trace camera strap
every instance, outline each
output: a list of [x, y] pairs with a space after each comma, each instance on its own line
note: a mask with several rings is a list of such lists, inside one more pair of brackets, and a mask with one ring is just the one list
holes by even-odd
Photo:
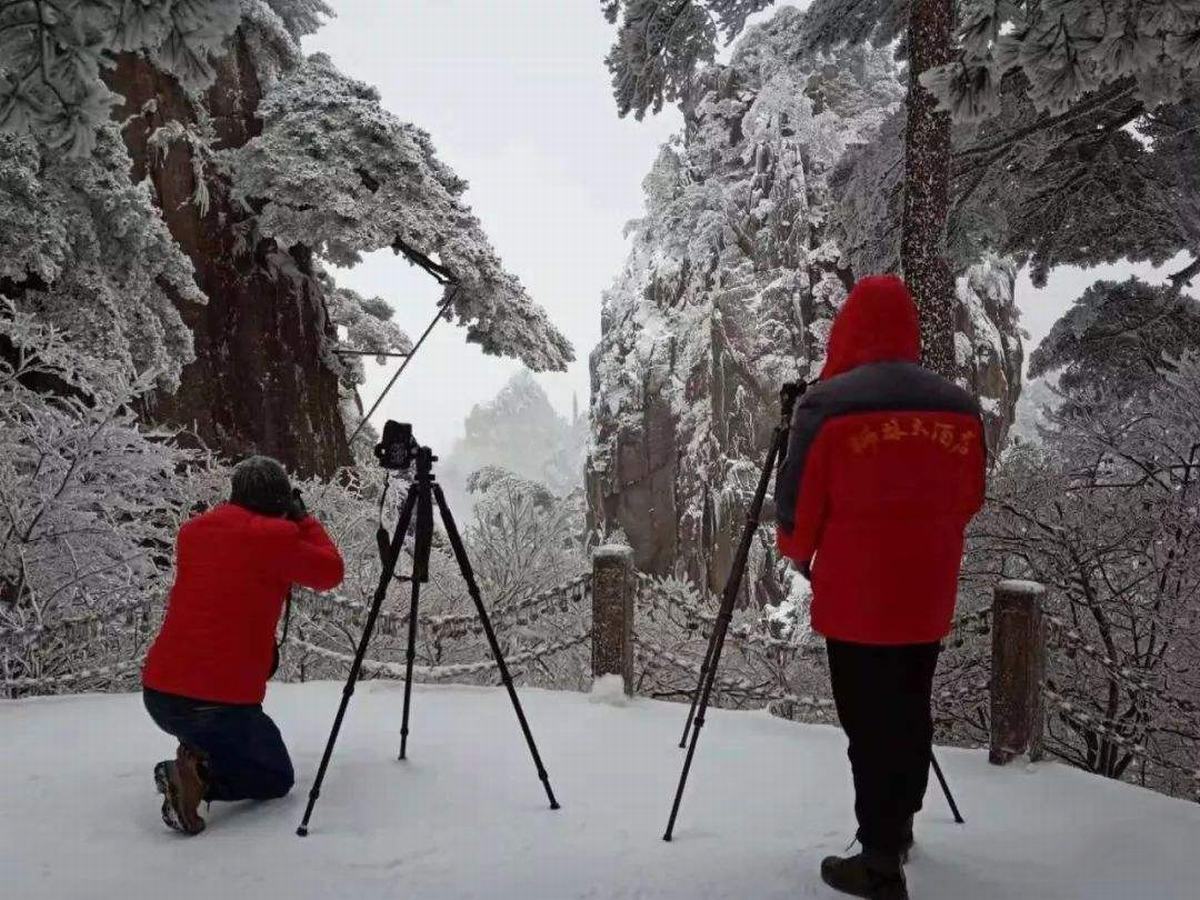
[[387, 496], [390, 489], [392, 477], [390, 471], [386, 477], [383, 490], [380, 497], [379, 506], [379, 520], [376, 533], [376, 542], [380, 560], [386, 562], [388, 552], [390, 544], [390, 534], [384, 526], [383, 521]]
[[282, 634], [280, 638], [275, 644], [273, 650], [273, 658], [271, 668], [267, 678], [269, 679], [274, 676], [280, 665], [283, 647], [286, 642], [289, 628], [293, 597], [291, 588], [289, 588], [285, 600]]

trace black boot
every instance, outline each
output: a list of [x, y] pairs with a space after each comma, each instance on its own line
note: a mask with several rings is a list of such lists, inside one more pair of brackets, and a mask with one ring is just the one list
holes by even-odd
[[821, 864], [821, 875], [826, 884], [840, 892], [870, 900], [908, 900], [909, 896], [899, 854], [884, 854], [866, 850], [851, 858], [827, 857]]

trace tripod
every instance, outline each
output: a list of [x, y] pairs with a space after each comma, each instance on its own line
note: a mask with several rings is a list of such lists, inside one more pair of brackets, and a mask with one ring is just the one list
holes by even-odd
[[[671, 842], [680, 806], [708, 706], [722, 652], [754, 536], [759, 526], [762, 509], [771, 475], [781, 458], [788, 441], [795, 404], [808, 386], [803, 383], [785, 383], [781, 390], [781, 417], [774, 430], [772, 439], [754, 496], [747, 514], [739, 545], [723, 592], [715, 626], [711, 632], [697, 687], [693, 693], [689, 712], [679, 746], [687, 750], [664, 839]], [[947, 799], [957, 823], [962, 824], [963, 820], [939, 765], [931, 753], [931, 764]]]
[[560, 808], [553, 791], [490, 620], [483, 603], [468, 556], [441, 487], [435, 480], [433, 464], [437, 459], [428, 447], [414, 447], [416, 476], [403, 503], [396, 528], [389, 542], [382, 527], [378, 536], [381, 551], [382, 571], [316, 777], [297, 834], [307, 836], [309, 822], [322, 785], [345, 714], [360, 674], [367, 649], [389, 585], [394, 576], [404, 542], [415, 512], [414, 558], [412, 575], [407, 579], [412, 586], [406, 657], [406, 669], [399, 760], [406, 759], [420, 589], [429, 579], [429, 563], [433, 532], [433, 508], [435, 503], [461, 573], [480, 619], [490, 650], [508, 694], [552, 810]]

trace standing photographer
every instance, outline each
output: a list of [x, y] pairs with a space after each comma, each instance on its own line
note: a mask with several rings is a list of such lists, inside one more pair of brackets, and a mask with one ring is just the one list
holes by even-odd
[[154, 771], [157, 788], [165, 796], [161, 812], [166, 825], [185, 834], [198, 834], [206, 826], [197, 809], [202, 801], [278, 798], [287, 794], [294, 782], [293, 767], [277, 726], [261, 709], [267, 681], [277, 665], [276, 628], [291, 585], [298, 584], [316, 590], [331, 590], [343, 580], [343, 559], [319, 522], [306, 512], [298, 491], [293, 490], [283, 467], [271, 458], [256, 456], [243, 461], [233, 471], [231, 500], [185, 523], [178, 535], [175, 579], [162, 629], [148, 654], [143, 671], [144, 705], [157, 726], [180, 741], [175, 759], [157, 763]]
[[892, 276], [864, 278], [856, 285], [835, 320], [820, 381], [796, 406], [788, 451], [777, 485], [778, 546], [813, 582], [811, 617], [814, 630], [825, 636], [835, 705], [849, 744], [861, 854], [848, 859], [829, 857], [822, 864], [822, 879], [839, 891], [876, 900], [901, 900], [908, 897], [902, 864], [913, 841], [913, 816], [922, 806], [932, 756], [931, 692], [941, 642], [951, 628], [966, 525], [983, 503], [986, 451], [978, 402], [954, 384], [921, 367], [918, 312], [902, 280]]

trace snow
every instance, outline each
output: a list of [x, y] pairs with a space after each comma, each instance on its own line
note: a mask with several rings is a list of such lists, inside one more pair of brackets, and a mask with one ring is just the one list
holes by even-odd
[[592, 703], [604, 704], [616, 707], [622, 707], [627, 706], [631, 699], [626, 696], [623, 677], [615, 674], [608, 674], [597, 677], [594, 682], [589, 697]]
[[593, 551], [593, 559], [607, 561], [616, 560], [621, 561], [629, 559], [632, 553], [631, 548], [627, 546], [619, 544], [606, 544], [596, 547]]
[[[549, 811], [504, 691], [490, 688], [415, 687], [409, 763], [395, 761], [403, 686], [378, 680], [359, 685], [307, 838], [294, 835], [340, 693], [341, 684], [272, 685], [267, 703], [292, 748], [300, 779], [291, 797], [265, 806], [216, 804], [205, 835], [184, 840], [161, 825], [151, 782], [151, 765], [174, 748], [146, 717], [136, 694], [62, 697], [0, 703], [0, 755], [6, 763], [0, 786], [0, 872], [7, 896], [24, 900], [135, 900], [273, 897], [303, 900], [399, 898], [756, 898], [834, 897], [816, 875], [820, 857], [845, 849], [853, 829], [844, 740], [835, 728], [791, 724], [762, 714], [713, 711], [699, 749], [673, 843], [660, 840], [683, 755], [676, 747], [685, 708], [638, 698], [625, 708], [589, 703], [585, 695], [524, 690], [520, 693], [563, 810]], [[1194, 898], [1200, 863], [1195, 851], [1200, 807], [1054, 765], [991, 767], [982, 751], [938, 751], [968, 824], [955, 827], [934, 783], [917, 827], [917, 853], [908, 870], [914, 896], [929, 900]]]
[[1009, 579], [1000, 582], [997, 589], [1002, 592], [1014, 594], [1019, 594], [1040, 595], [1045, 593], [1045, 586], [1035, 581], [1015, 579]]

